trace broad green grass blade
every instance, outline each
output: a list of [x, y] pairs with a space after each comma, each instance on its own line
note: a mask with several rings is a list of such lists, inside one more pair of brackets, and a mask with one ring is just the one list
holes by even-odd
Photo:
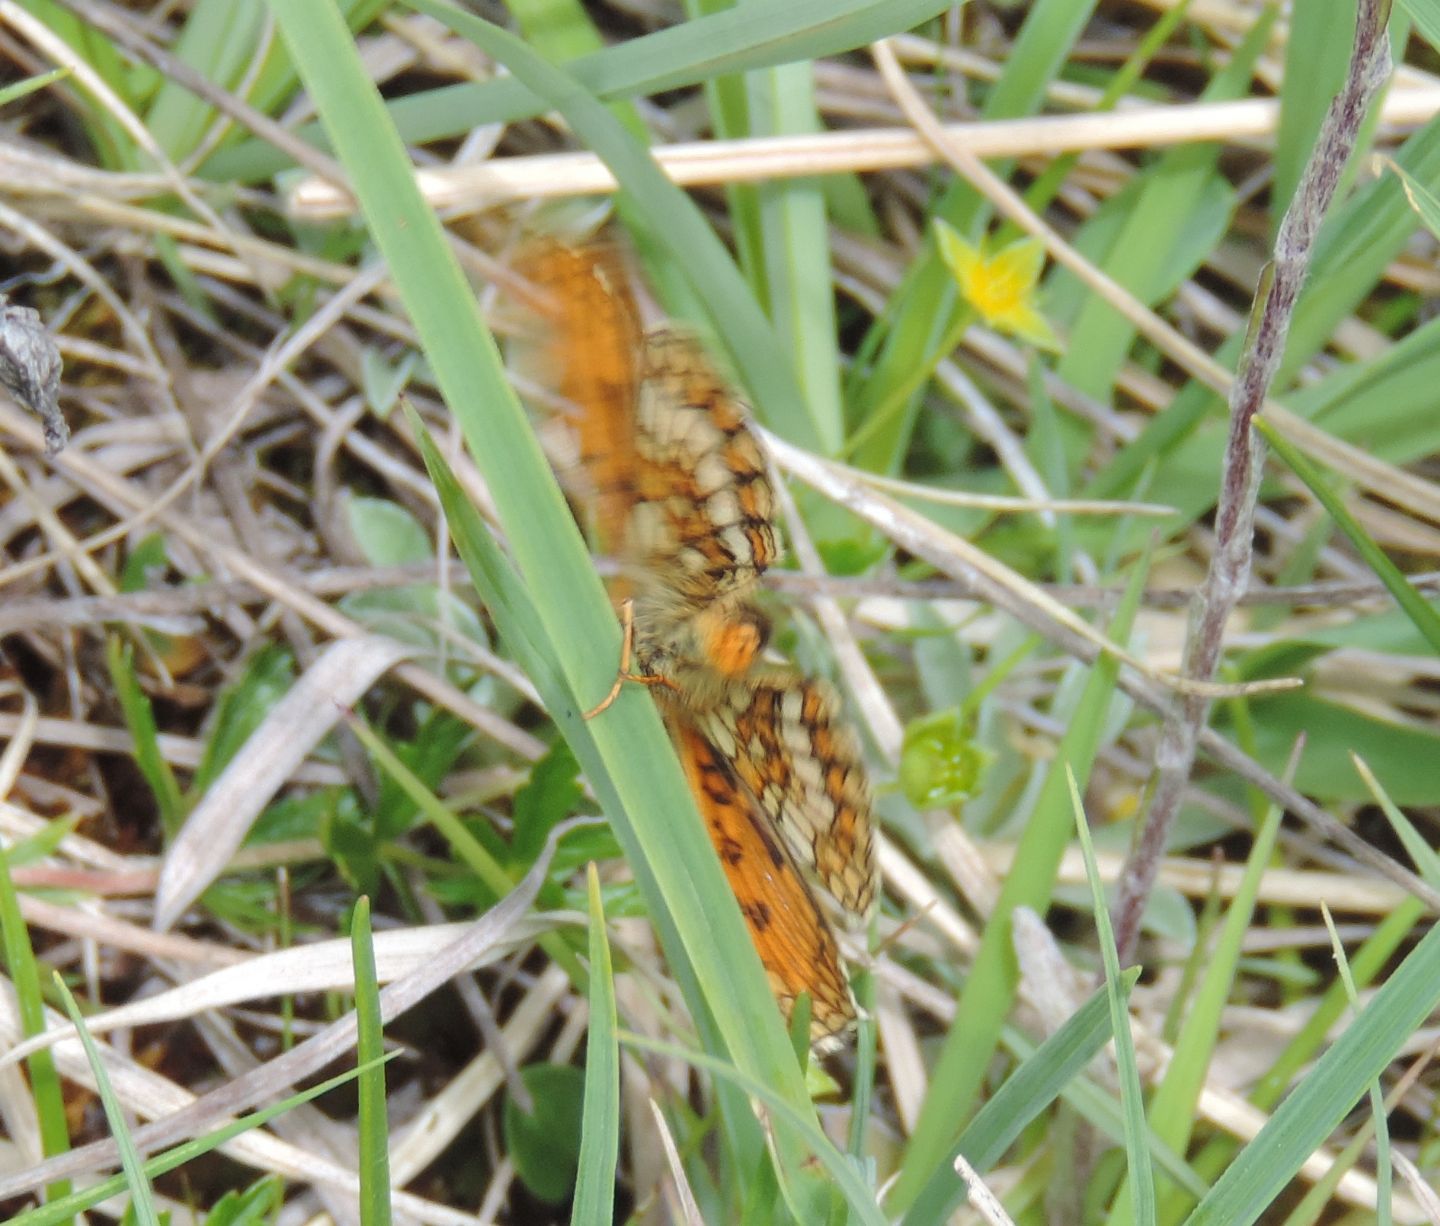
[[1440, 0], [1399, 0], [1399, 6], [1409, 13], [1415, 24], [1417, 30], [1430, 44], [1433, 48], [1440, 49]]
[[1440, 926], [1432, 927], [1373, 997], [1362, 1014], [1328, 1051], [1223, 1174], [1189, 1219], [1190, 1226], [1244, 1226], [1259, 1219], [1306, 1159], [1336, 1127], [1440, 1001]]
[[1142, 1226], [1154, 1226], [1156, 1219], [1156, 1199], [1142, 1089], [1130, 1026], [1128, 999], [1122, 992], [1121, 975], [1103, 882], [1100, 876], [1081, 795], [1074, 774], [1067, 765], [1066, 771], [1078, 838], [1090, 887], [1098, 940], [1105, 972], [1107, 998], [1111, 1015], [1121, 1099], [1124, 1115], [1128, 1186], [1133, 1204], [1133, 1219]]
[[[698, 84], [716, 76], [839, 54], [923, 23], [948, 7], [942, 0], [794, 0], [790, 3], [724, 12], [642, 36], [573, 61], [566, 67], [590, 92], [607, 101], [644, 96]], [[387, 108], [406, 143], [420, 143], [457, 137], [482, 124], [520, 121], [546, 112], [550, 104], [515, 79], [452, 85], [393, 100]], [[202, 167], [207, 178], [254, 182], [293, 165], [283, 152], [254, 139], [219, 152]], [[313, 144], [324, 145], [324, 136], [317, 124], [301, 128], [297, 135]], [[432, 14], [441, 20], [457, 11], [454, 5], [436, 6]]]
[[[461, 557], [513, 655], [535, 683], [551, 710], [564, 709], [566, 691], [531, 634], [540, 621], [527, 594], [421, 423], [409, 408], [422, 454]], [[749, 1169], [760, 1160], [764, 1144], [749, 1107], [723, 1082], [719, 1095], [723, 1123], [732, 1150]], [[683, 942], [667, 910], [651, 908], [651, 916], [670, 955], [671, 968], [695, 1011], [703, 1033], [713, 1033], [704, 1010], [704, 997], [684, 952]], [[591, 725], [575, 717], [572, 706], [567, 739], [597, 789], [607, 785], [608, 776], [589, 735]], [[540, 943], [572, 976], [579, 987], [585, 976], [560, 934], [547, 934]], [[648, 898], [660, 888], [646, 860], [631, 860], [632, 868]], [[769, 993], [749, 999], [748, 1007], [761, 1010], [768, 1008]], [[703, 905], [724, 909], [730, 896], [727, 891]]]
[[1325, 508], [1433, 649], [1440, 654], [1440, 614], [1408, 581], [1348, 510], [1343, 500], [1331, 487], [1314, 463], [1274, 429], [1262, 415], [1256, 419], [1255, 426], [1279, 456], [1301, 479]]
[[[1058, 866], [1073, 829], [1063, 764], [1070, 764], [1082, 780], [1086, 779], [1098, 749], [1117, 674], [1117, 663], [1107, 654], [1094, 663], [1074, 711], [1066, 715], [1067, 729], [1041, 788], [961, 995], [957, 1010], [930, 1079], [931, 1090], [925, 1100], [888, 1205], [891, 1213], [905, 1213], [954, 1145], [984, 1077], [1014, 997], [1019, 975], [1013, 950], [1011, 916], [1016, 905], [1025, 904], [1043, 915], [1051, 898]], [[1109, 631], [1116, 642], [1124, 642], [1129, 634], [1148, 568], [1143, 560], [1135, 569]]]
[[[947, 1221], [965, 1196], [965, 1189], [953, 1169], [954, 1154], [961, 1153], [982, 1174], [995, 1164], [1025, 1128], [1058, 1098], [1064, 1088], [1079, 1075], [1112, 1036], [1111, 1017], [1107, 994], [1097, 991], [1045, 1042], [1026, 1055], [1016, 1070], [977, 1114], [946, 1161], [940, 1164], [904, 1218], [908, 1226]], [[1138, 969], [1123, 973], [1126, 992], [1138, 981]]]
[[[773, 327], [783, 350], [789, 353], [821, 452], [832, 456], [839, 453], [844, 435], [839, 376], [840, 356], [836, 348], [837, 329], [829, 257], [829, 222], [824, 191], [816, 179], [765, 183], [757, 186], [765, 288]], [[805, 133], [821, 127], [815, 106], [813, 72], [808, 64], [791, 64], [752, 74], [748, 82], [752, 136]]]
[[102, 1104], [111, 1134], [118, 1148], [124, 1177], [124, 1184], [130, 1195], [130, 1207], [136, 1226], [159, 1226], [151, 1185], [132, 1139], [123, 1106], [114, 1091], [98, 1049], [84, 1024], [84, 1020], [74, 999], [63, 979], [57, 971], [54, 980], [68, 1015], [76, 1029], [96, 1081], [96, 1090]]
[[614, 1220], [614, 1195], [620, 1125], [620, 1069], [616, 1037], [617, 1017], [612, 964], [598, 874], [593, 863], [587, 873], [590, 925], [589, 947], [590, 963], [589, 1024], [586, 1047], [586, 1069], [581, 1146], [571, 1222], [575, 1226]]
[[[36, 960], [10, 872], [14, 846], [0, 851], [0, 945], [3, 949], [4, 963], [14, 990], [22, 1033], [27, 1038], [43, 1033], [46, 1027], [45, 1007]], [[39, 1127], [43, 1155], [49, 1157], [68, 1151], [70, 1143], [62, 1086], [51, 1051], [42, 1048], [26, 1059], [32, 1097]], [[46, 1187], [46, 1201], [58, 1201], [71, 1193], [69, 1180], [58, 1180]]]
[[1340, 367], [1316, 383], [1297, 390], [1288, 399], [1288, 405], [1337, 437], [1360, 442], [1373, 456], [1401, 465], [1424, 459], [1440, 449], [1440, 422], [1429, 412], [1440, 369], [1440, 319], [1425, 322], [1368, 361]]
[[[725, 212], [733, 233], [732, 243], [740, 266], [752, 286], [762, 310], [771, 311], [768, 289], [763, 273], [764, 261], [758, 194], [761, 185], [746, 183], [724, 185]], [[740, 139], [752, 134], [753, 128], [747, 81], [756, 76], [767, 75], [765, 70], [753, 70], [749, 73], [729, 73], [715, 76], [705, 82], [704, 93], [710, 116], [710, 127], [715, 138], [723, 140]], [[738, 14], [742, 9], [757, 16], [762, 6], [753, 3], [746, 5], [735, 0], [685, 0], [685, 13], [690, 22], [709, 19], [722, 13]], [[667, 302], [671, 309], [683, 309], [680, 301], [671, 301], [675, 293], [672, 287]]]
[[358, 1172], [360, 1184], [359, 1212], [363, 1226], [389, 1226], [391, 1219], [390, 1173], [388, 1146], [389, 1132], [386, 1104], [386, 1085], [383, 1051], [384, 1040], [370, 920], [370, 900], [363, 896], [357, 900], [352, 917], [351, 934], [357, 1025], [357, 1062], [365, 1069], [358, 1077]]
[[[730, 1054], [756, 1081], [770, 1085], [803, 1114], [812, 1110], [756, 955], [649, 698], [630, 689], [601, 717], [587, 724], [578, 714], [608, 690], [619, 655], [619, 626], [523, 413], [503, 377], [497, 353], [435, 220], [418, 193], [406, 155], [333, 7], [324, 0], [288, 0], [273, 5], [279, 24], [351, 179], [372, 234], [379, 244], [446, 397], [500, 511], [512, 555], [535, 609], [534, 639], [553, 654], [554, 685], [546, 699], [603, 804], [654, 913], [671, 916], [683, 948], [667, 942], [673, 963], [689, 956]], [[557, 75], [512, 38], [487, 26], [514, 65], [535, 69], [547, 85], [556, 85]], [[799, 1173], [804, 1161], [791, 1132], [782, 1128], [775, 1141], [782, 1164]], [[600, 107], [607, 133], [619, 127]], [[803, 1173], [797, 1181], [820, 1189]]]
[[[605, 41], [579, 0], [511, 0], [508, 6], [524, 36], [540, 54], [553, 61], [580, 63], [590, 56], [604, 57]], [[646, 128], [637, 108], [627, 98], [619, 97], [607, 100], [612, 112], [641, 142], [647, 138]], [[497, 86], [517, 86], [513, 78], [493, 83]], [[405, 101], [413, 101], [417, 95], [407, 95]], [[404, 139], [403, 125], [397, 114], [397, 126], [401, 126]]]
[[[236, 84], [253, 64], [264, 28], [264, 8], [256, 4], [236, 4], [231, 0], [199, 0], [190, 9], [179, 37], [168, 50], [215, 84], [229, 88]], [[173, 161], [180, 162], [194, 151], [218, 115], [213, 107], [176, 82], [166, 78], [157, 92], [145, 115], [147, 129]]]

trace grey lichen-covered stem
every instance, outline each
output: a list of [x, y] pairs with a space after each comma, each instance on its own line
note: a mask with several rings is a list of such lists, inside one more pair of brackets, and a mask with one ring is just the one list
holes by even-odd
[[[1313, 152], [1278, 230], [1272, 261], [1264, 270], [1253, 307], [1245, 344], [1229, 396], [1229, 429], [1215, 523], [1216, 543], [1208, 572], [1190, 607], [1183, 669], [1186, 678], [1212, 680], [1220, 660], [1228, 618], [1249, 582], [1255, 509], [1263, 461], [1263, 447], [1251, 424], [1263, 404], [1283, 354], [1284, 342], [1319, 230], [1368, 107], [1388, 77], [1391, 67], [1387, 31], [1389, 0], [1359, 0], [1354, 46], [1344, 86], [1326, 114]], [[1156, 751], [1156, 790], [1122, 875], [1114, 915], [1114, 929], [1122, 963], [1134, 955], [1143, 912], [1194, 761], [1198, 736], [1208, 714], [1209, 700], [1195, 695], [1178, 695], [1165, 718]]]

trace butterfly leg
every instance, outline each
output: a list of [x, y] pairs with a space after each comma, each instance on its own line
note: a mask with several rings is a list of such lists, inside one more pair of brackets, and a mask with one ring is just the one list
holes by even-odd
[[674, 688], [673, 682], [664, 677], [631, 672], [634, 646], [634, 617], [633, 600], [627, 599], [622, 604], [622, 618], [623, 634], [621, 658], [618, 671], [610, 690], [602, 701], [583, 714], [584, 720], [590, 720], [608, 709], [616, 699], [625, 683], [633, 682], [649, 686], [662, 686]]

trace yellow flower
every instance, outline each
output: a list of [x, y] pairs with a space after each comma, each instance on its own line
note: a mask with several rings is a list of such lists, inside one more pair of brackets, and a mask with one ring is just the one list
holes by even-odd
[[962, 296], [990, 326], [1052, 351], [1059, 350], [1058, 340], [1035, 304], [1039, 279], [1045, 259], [1043, 245], [1035, 238], [1016, 240], [992, 255], [970, 244], [952, 226], [936, 218], [935, 227], [940, 254], [954, 275]]

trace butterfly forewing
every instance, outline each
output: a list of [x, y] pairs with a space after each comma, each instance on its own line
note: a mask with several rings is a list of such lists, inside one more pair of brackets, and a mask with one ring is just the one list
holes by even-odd
[[[600, 242], [574, 247], [544, 238], [531, 240], [516, 259], [516, 268], [531, 284], [540, 299], [537, 377], [551, 386], [562, 405], [563, 421], [576, 445], [579, 473], [577, 494], [589, 505], [593, 530], [601, 548], [621, 553], [636, 501], [634, 436], [642, 331], [622, 258], [614, 245]], [[567, 471], [567, 483], [576, 485], [577, 475]]]
[[774, 528], [774, 496], [757, 442], [748, 427], [746, 408], [724, 384], [694, 337], [670, 328], [648, 334], [641, 363], [635, 434], [638, 495], [625, 552], [638, 567], [699, 609], [715, 598], [747, 592], [780, 552]]

